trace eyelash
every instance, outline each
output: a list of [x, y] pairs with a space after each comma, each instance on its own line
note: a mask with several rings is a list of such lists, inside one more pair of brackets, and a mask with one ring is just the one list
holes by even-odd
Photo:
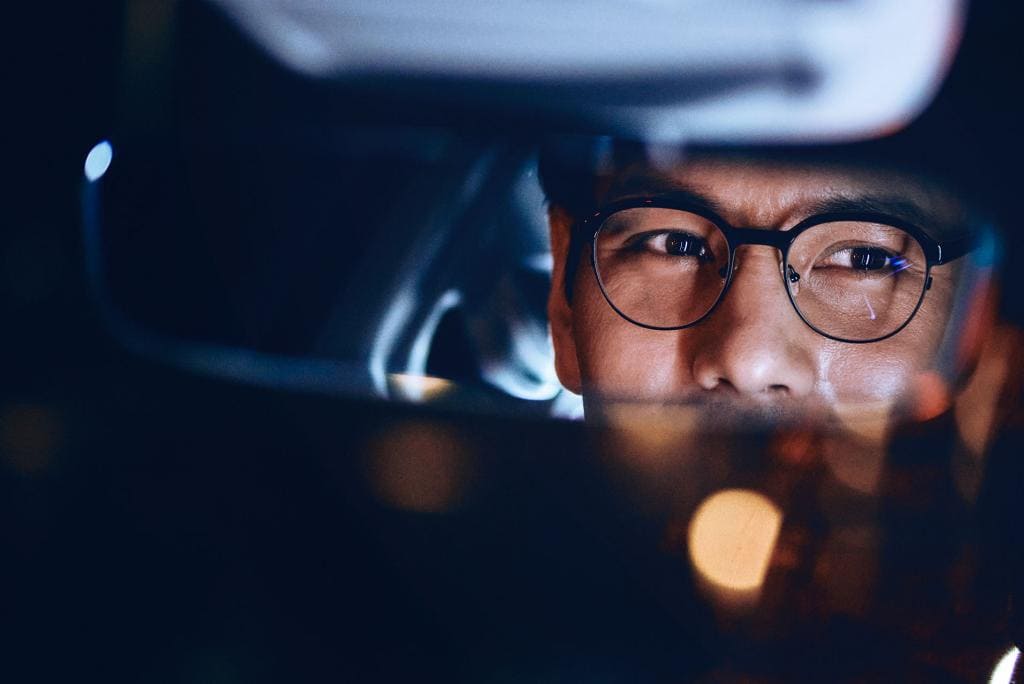
[[[680, 230], [655, 230], [636, 234], [627, 239], [625, 246], [632, 251], [650, 251], [668, 256], [680, 256], [668, 253], [667, 246], [669, 236], [676, 235], [682, 236], [700, 244], [701, 254], [688, 256], [694, 256], [704, 261], [713, 261], [714, 257], [704, 239], [699, 236]], [[650, 250], [649, 246], [652, 240], [664, 236], [666, 243], [666, 250]]]
[[[827, 265], [861, 271], [879, 271], [884, 269], [888, 266], [895, 266], [896, 272], [903, 269], [899, 267], [903, 263], [908, 263], [902, 256], [884, 248], [874, 246], [857, 245], [839, 248], [833, 251], [825, 257], [822, 261], [827, 263], [836, 259], [840, 255], [848, 254], [850, 263], [849, 265], [841, 263], [830, 263]], [[853, 264], [855, 254], [855, 250], [864, 250], [870, 252], [881, 253], [884, 257], [885, 261], [880, 265], [875, 267], [859, 266]]]

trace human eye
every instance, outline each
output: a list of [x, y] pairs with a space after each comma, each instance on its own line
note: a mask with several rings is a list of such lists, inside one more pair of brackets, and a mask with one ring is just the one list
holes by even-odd
[[686, 232], [664, 231], [649, 231], [636, 235], [631, 241], [631, 247], [636, 250], [671, 257], [693, 257], [702, 262], [714, 261], [714, 256], [707, 242], [704, 238]]
[[831, 268], [838, 269], [844, 269], [869, 275], [889, 275], [898, 273], [910, 267], [911, 263], [907, 258], [900, 254], [880, 246], [872, 245], [838, 245], [829, 251], [815, 264], [814, 268], [819, 269]]

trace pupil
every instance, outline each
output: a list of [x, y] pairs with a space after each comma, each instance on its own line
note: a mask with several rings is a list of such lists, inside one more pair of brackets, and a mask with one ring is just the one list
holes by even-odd
[[690, 256], [705, 257], [705, 251], [701, 245], [699, 240], [691, 236], [676, 233], [668, 236], [666, 240], [666, 248], [668, 253], [680, 256]]
[[852, 267], [864, 270], [876, 270], [882, 268], [887, 264], [888, 256], [884, 251], [874, 248], [854, 248], [851, 253]]

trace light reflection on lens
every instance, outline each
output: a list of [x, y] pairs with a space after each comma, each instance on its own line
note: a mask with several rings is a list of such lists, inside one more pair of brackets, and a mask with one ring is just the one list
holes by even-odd
[[767, 497], [749, 490], [732, 489], [718, 492], [703, 501], [693, 515], [688, 532], [688, 546], [690, 560], [709, 593], [722, 604], [733, 607], [752, 605], [759, 596], [780, 531], [783, 517], [781, 510]]

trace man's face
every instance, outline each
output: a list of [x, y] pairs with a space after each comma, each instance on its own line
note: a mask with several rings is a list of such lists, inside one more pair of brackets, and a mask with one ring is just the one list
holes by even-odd
[[[706, 399], [761, 407], [818, 408], [864, 402], [891, 402], [907, 390], [918, 373], [932, 367], [951, 311], [956, 273], [954, 264], [932, 268], [933, 280], [916, 315], [903, 330], [884, 340], [859, 345], [824, 337], [802, 321], [788, 298], [780, 269], [780, 251], [768, 246], [749, 245], [738, 248], [732, 283], [721, 302], [708, 317], [693, 327], [670, 331], [645, 329], [622, 318], [606, 302], [584, 249], [574, 277], [572, 302], [566, 302], [562, 285], [571, 218], [556, 209], [552, 213], [552, 242], [556, 266], [550, 309], [558, 372], [564, 385], [590, 399], [597, 397], [665, 401]], [[698, 158], [665, 170], [639, 164], [620, 170], [598, 190], [600, 204], [632, 197], [652, 197], [682, 191], [711, 206], [732, 226], [785, 231], [837, 200], [853, 206], [890, 207], [938, 239], [954, 227], [961, 210], [948, 196], [912, 177], [894, 173], [724, 158]]]

